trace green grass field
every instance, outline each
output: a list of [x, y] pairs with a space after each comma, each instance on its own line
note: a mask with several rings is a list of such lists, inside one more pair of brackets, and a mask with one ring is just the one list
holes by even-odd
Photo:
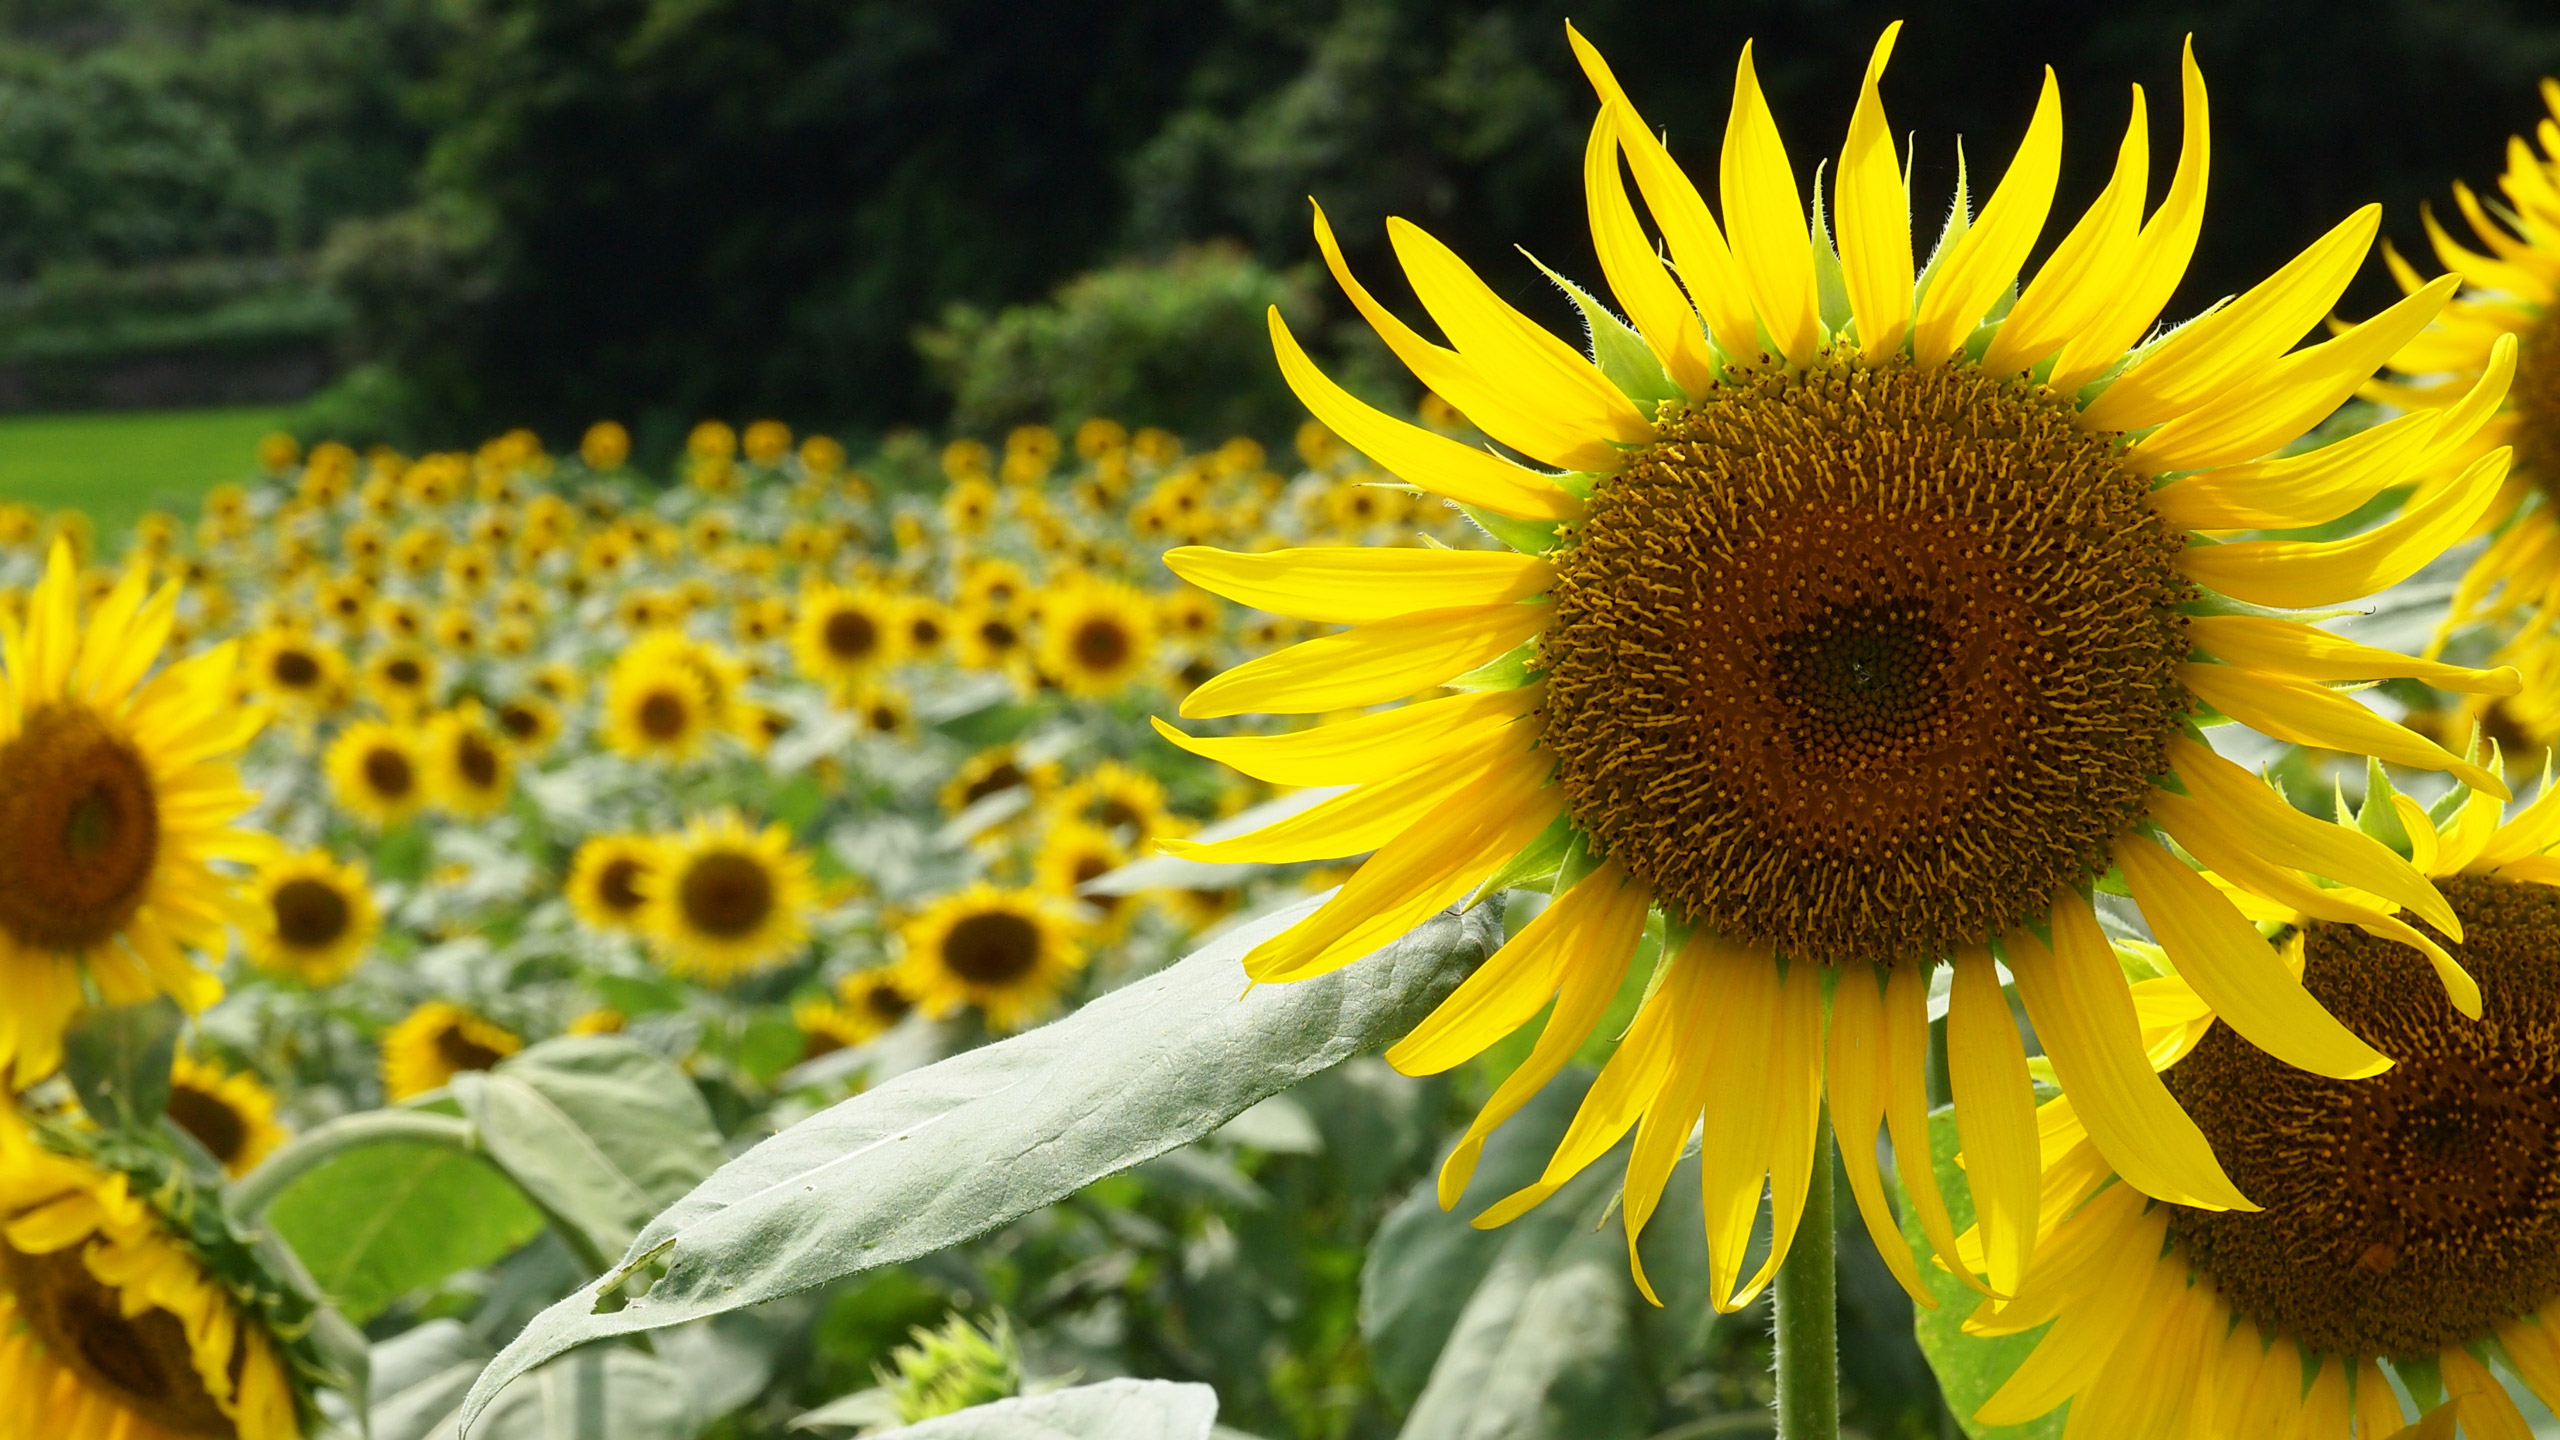
[[0, 499], [51, 509], [75, 506], [90, 513], [103, 535], [121, 530], [146, 510], [160, 507], [190, 517], [201, 494], [217, 482], [244, 478], [255, 472], [255, 448], [260, 436], [278, 427], [288, 412], [281, 408], [247, 407], [177, 411], [101, 412], [0, 418]]

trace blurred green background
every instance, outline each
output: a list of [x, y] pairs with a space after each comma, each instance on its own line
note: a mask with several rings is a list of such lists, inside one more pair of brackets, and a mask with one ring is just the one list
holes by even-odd
[[[1116, 0], [1060, 6], [969, 0], [8, 0], [0, 5], [0, 413], [291, 405], [295, 429], [417, 446], [461, 444], [524, 423], [558, 445], [599, 415], [633, 423], [644, 457], [665, 454], [695, 417], [767, 415], [860, 438], [902, 425], [975, 429], [1103, 409], [1197, 433], [1280, 430], [1295, 413], [1270, 368], [1258, 312], [1281, 302], [1369, 389], [1397, 387], [1310, 268], [1306, 197], [1320, 195], [1371, 282], [1397, 300], [1379, 221], [1403, 213], [1443, 236], [1519, 303], [1569, 330], [1577, 323], [1515, 245], [1570, 274], [1596, 274], [1581, 220], [1577, 164], [1592, 103], [1562, 38], [1568, 13], [1597, 41], [1677, 153], [1710, 169], [1741, 41], [1756, 36], [1761, 70], [1802, 171], [1836, 149], [1867, 49], [1887, 18], [1909, 20], [1885, 92], [1897, 128], [1918, 133], [1914, 186], [1925, 214], [1951, 189], [1959, 136], [1986, 179], [2007, 161], [2049, 62], [2067, 101], [2065, 215], [2094, 193], [2138, 81], [2151, 93], [2155, 197], [2175, 154], [2178, 46], [2191, 32], [2214, 91], [2213, 211], [2179, 309], [2236, 290], [2369, 199], [2405, 249], [2424, 252], [2416, 207], [2459, 177], [2492, 181], [2505, 137], [2538, 119], [2537, 77], [2560, 70], [2560, 12], [2543, 0], [2267, 0], [2062, 6], [2018, 0], [1739, 0], [1713, 5], [1589, 0]], [[2349, 303], [2369, 308], [2386, 292], [2377, 264]]]

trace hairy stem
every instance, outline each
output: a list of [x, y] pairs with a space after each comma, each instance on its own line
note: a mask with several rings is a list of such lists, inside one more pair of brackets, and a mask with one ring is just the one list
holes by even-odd
[[1780, 1440], [1838, 1440], [1840, 1415], [1837, 1353], [1836, 1234], [1834, 1227], [1832, 1136], [1826, 1105], [1818, 1118], [1814, 1162], [1805, 1208], [1791, 1247], [1775, 1279], [1773, 1289], [1777, 1431]]

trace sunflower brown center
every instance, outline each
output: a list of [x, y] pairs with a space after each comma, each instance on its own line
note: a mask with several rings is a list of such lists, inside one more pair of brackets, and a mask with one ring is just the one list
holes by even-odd
[[438, 1058], [451, 1072], [488, 1071], [505, 1058], [503, 1053], [470, 1037], [458, 1023], [439, 1028], [434, 1037], [433, 1043]]
[[606, 864], [596, 878], [596, 894], [609, 909], [621, 913], [636, 911], [645, 903], [645, 897], [638, 891], [636, 883], [644, 868], [638, 860], [628, 857], [616, 857]]
[[2044, 911], [2055, 891], [2107, 868], [2112, 841], [2138, 816], [2187, 701], [2174, 669], [2189, 650], [2175, 606], [2192, 593], [2174, 567], [2182, 542], [2148, 507], [2148, 483], [2120, 465], [2114, 437], [2083, 432], [2069, 403], [2028, 382], [1961, 367], [1868, 366], [1843, 360], [1800, 374], [1774, 374], [1660, 421], [1660, 438], [1602, 485], [1557, 566], [1554, 619], [1544, 640], [1551, 709], [1546, 729], [1578, 822], [1672, 906], [1728, 936], [1819, 962], [1927, 960]]
[[2417, 1357], [2466, 1343], [2560, 1295], [2560, 889], [2487, 877], [2455, 877], [2437, 883], [2464, 923], [2466, 943], [2450, 949], [2482, 987], [2485, 1018], [2475, 1023], [2453, 1011], [2430, 967], [2416, 951], [2348, 927], [2314, 924], [2307, 933], [2304, 984], [2329, 1010], [2397, 1063], [2375, 1078], [2328, 1080], [2280, 1063], [2218, 1026], [2164, 1077], [2236, 1183], [2265, 1209], [2258, 1213], [2173, 1210], [2170, 1233], [2237, 1311], [2295, 1335], [2307, 1348], [2351, 1355]]
[[199, 1142], [217, 1162], [228, 1167], [240, 1153], [248, 1135], [248, 1126], [237, 1111], [218, 1096], [182, 1083], [173, 1084], [167, 1104], [167, 1118]]
[[893, 1024], [902, 1019], [913, 1009], [914, 1002], [905, 992], [890, 984], [874, 984], [867, 989], [862, 998], [864, 1008], [882, 1021]]
[[481, 735], [467, 732], [456, 739], [455, 761], [457, 770], [473, 788], [484, 790], [494, 787], [499, 778], [500, 758], [494, 747]]
[[997, 764], [962, 790], [963, 804], [974, 803], [991, 795], [1026, 784], [1027, 776], [1010, 760]]
[[497, 718], [502, 729], [512, 738], [520, 741], [529, 740], [538, 735], [542, 728], [541, 716], [530, 707], [520, 704], [509, 704], [498, 709]]
[[943, 962], [950, 971], [971, 983], [998, 987], [1018, 980], [1032, 971], [1038, 961], [1041, 937], [1035, 922], [1008, 911], [989, 911], [967, 916], [953, 925], [941, 944]]
[[664, 690], [651, 693], [642, 699], [637, 712], [638, 727], [651, 739], [661, 741], [672, 740], [683, 735], [688, 727], [689, 709], [680, 698]]
[[1073, 634], [1073, 651], [1079, 663], [1094, 671], [1110, 671], [1118, 668], [1126, 662], [1134, 648], [1128, 630], [1116, 621], [1105, 618], [1093, 618], [1081, 623]]
[[334, 943], [345, 935], [353, 917], [349, 899], [333, 884], [308, 876], [291, 879], [276, 888], [271, 900], [277, 936], [287, 944], [302, 949], [319, 949]]
[[147, 892], [160, 837], [160, 818], [153, 784], [142, 757], [87, 707], [66, 701], [30, 714], [21, 733], [0, 750], [0, 928], [21, 944], [40, 949], [75, 952], [100, 943], [119, 932], [139, 908]]
[[310, 653], [294, 649], [285, 649], [275, 653], [269, 670], [276, 683], [290, 690], [308, 689], [322, 677], [319, 664]]
[[1019, 633], [1013, 625], [1006, 621], [990, 618], [979, 623], [978, 634], [985, 647], [992, 653], [1000, 654], [1012, 650], [1019, 642]]
[[829, 653], [841, 659], [856, 660], [868, 657], [878, 648], [879, 638], [877, 624], [868, 616], [852, 610], [839, 610], [827, 616], [822, 629], [823, 642]]
[[397, 658], [385, 665], [383, 673], [390, 682], [401, 688], [415, 688], [423, 683], [424, 673], [422, 666], [416, 660], [409, 658]]
[[404, 798], [413, 791], [416, 781], [414, 766], [405, 754], [391, 748], [375, 748], [366, 752], [362, 761], [362, 770], [367, 785], [374, 793], [387, 799], [396, 800]]
[[2507, 399], [2516, 419], [2512, 433], [2514, 470], [2540, 488], [2547, 502], [2560, 503], [2560, 305], [2552, 305], [2520, 339], [2517, 364]]
[[167, 1309], [152, 1307], [129, 1319], [123, 1314], [119, 1293], [90, 1274], [78, 1248], [29, 1255], [0, 1242], [0, 1277], [17, 1297], [21, 1314], [45, 1350], [94, 1389], [113, 1396], [127, 1410], [180, 1436], [232, 1438], [237, 1431], [205, 1389], [196, 1371], [183, 1323]]
[[774, 912], [776, 896], [773, 879], [765, 866], [752, 856], [724, 851], [702, 855], [687, 868], [678, 888], [679, 902], [689, 928], [726, 940], [752, 933]]

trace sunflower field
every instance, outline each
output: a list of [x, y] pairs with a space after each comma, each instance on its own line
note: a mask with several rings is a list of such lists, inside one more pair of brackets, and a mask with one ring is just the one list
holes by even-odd
[[1400, 218], [1387, 233], [1435, 342], [1363, 287], [1318, 208], [1316, 242], [1349, 303], [1425, 390], [1409, 415], [1337, 384], [1273, 309], [1275, 363], [1310, 415], [1285, 452], [1095, 419], [865, 453], [771, 420], [696, 425], [670, 474], [646, 470], [610, 420], [556, 454], [529, 430], [427, 455], [270, 436], [249, 479], [110, 537], [79, 512], [0, 512], [0, 1440], [758, 1440], [810, 1433], [930, 1440], [1699, 1440], [1719, 1436], [2117, 1440], [2528, 1440], [2560, 1423], [2560, 541], [2560, 83], [2489, 198], [2453, 185], [2473, 245], [2427, 217], [2438, 274], [2382, 246], [2403, 298], [2361, 321], [2333, 314], [2380, 232], [2371, 206], [2201, 316], [2163, 317], [2206, 223], [2211, 101], [2190, 52], [2161, 185], [2138, 87], [2111, 181], [2027, 272], [2055, 202], [2063, 113], [2050, 73], [2020, 146], [1980, 197], [1963, 174], [1932, 249], [1880, 91], [1899, 26], [1879, 38], [1837, 162], [1791, 162], [1744, 49], [1720, 155], [1685, 169], [1591, 45], [1567, 32], [1597, 102], [1583, 172], [1602, 295], [1555, 274], [1588, 325], [1580, 348], [1526, 320], [1464, 259]]

